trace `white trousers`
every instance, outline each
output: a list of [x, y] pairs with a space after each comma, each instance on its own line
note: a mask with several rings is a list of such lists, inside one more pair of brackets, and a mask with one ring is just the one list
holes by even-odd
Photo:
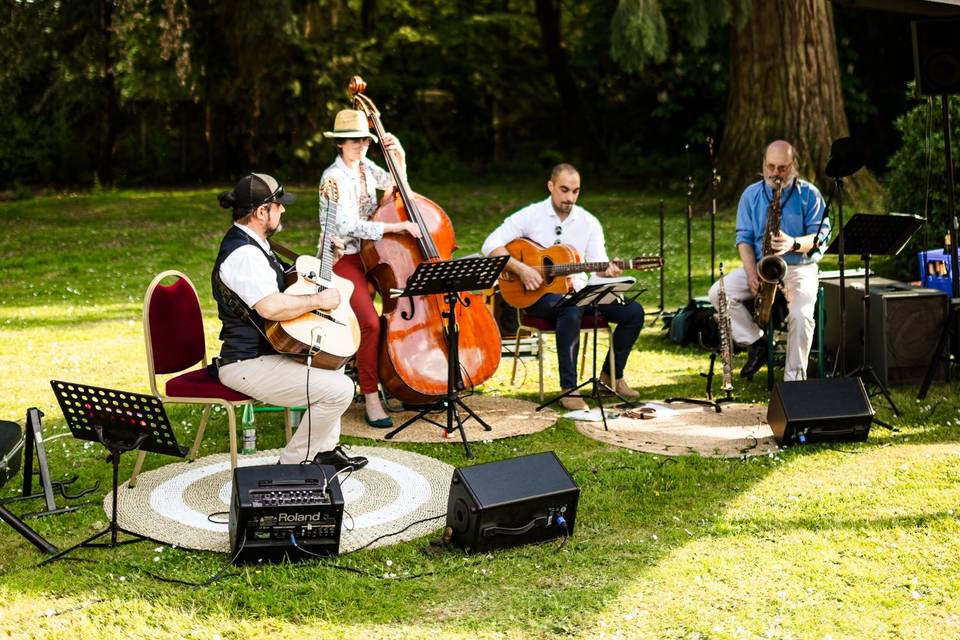
[[[310, 461], [316, 453], [330, 451], [338, 444], [341, 427], [340, 418], [352, 402], [354, 395], [354, 385], [351, 379], [340, 372], [308, 367], [286, 356], [270, 355], [226, 365], [219, 370], [220, 380], [224, 385], [268, 404], [285, 407], [304, 406], [308, 408], [290, 441], [281, 453], [280, 463], [289, 464]], [[309, 394], [307, 388], [309, 368]]]
[[[819, 282], [817, 263], [802, 265], [789, 265], [783, 281], [783, 292], [788, 304], [787, 335], [784, 381], [804, 380], [815, 327], [814, 313]], [[744, 268], [740, 267], [723, 277], [731, 323], [731, 332], [735, 343], [742, 346], [749, 345], [763, 337], [763, 330], [754, 323], [752, 315], [743, 303], [753, 298]], [[719, 307], [719, 282], [709, 289], [709, 298], [715, 309]]]

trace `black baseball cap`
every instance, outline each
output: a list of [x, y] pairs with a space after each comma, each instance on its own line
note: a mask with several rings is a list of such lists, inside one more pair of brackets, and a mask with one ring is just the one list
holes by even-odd
[[274, 178], [266, 174], [256, 173], [251, 173], [240, 180], [233, 189], [233, 206], [241, 210], [251, 209], [270, 203], [277, 202], [285, 205], [293, 203], [297, 198], [294, 194], [286, 193], [282, 185]]

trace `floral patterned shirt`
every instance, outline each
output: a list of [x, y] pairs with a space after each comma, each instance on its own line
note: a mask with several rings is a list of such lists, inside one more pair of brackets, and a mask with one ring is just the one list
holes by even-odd
[[[362, 159], [359, 173], [350, 169], [338, 154], [335, 161], [322, 173], [321, 186], [328, 178], [334, 181], [338, 190], [336, 233], [345, 243], [345, 254], [355, 254], [359, 252], [361, 239], [379, 240], [383, 235], [383, 223], [370, 221], [370, 217], [376, 212], [378, 203], [376, 196], [376, 189], [387, 191], [395, 185], [391, 174], [367, 158]], [[327, 199], [323, 194], [319, 193], [319, 209], [320, 225], [324, 223]]]

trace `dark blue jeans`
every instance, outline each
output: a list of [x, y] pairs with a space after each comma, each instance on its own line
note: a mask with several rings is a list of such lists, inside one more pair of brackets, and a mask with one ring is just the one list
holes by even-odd
[[[536, 303], [525, 310], [527, 314], [548, 319], [554, 322], [556, 327], [556, 341], [561, 389], [577, 387], [577, 376], [576, 365], [579, 347], [580, 326], [584, 313], [592, 313], [592, 307], [566, 306], [557, 311], [553, 308], [562, 296], [558, 294], [546, 294]], [[644, 320], [644, 310], [639, 303], [633, 301], [627, 304], [602, 304], [597, 307], [598, 312], [610, 322], [617, 325], [613, 335], [613, 349], [615, 357], [616, 378], [621, 378], [630, 352], [642, 328]], [[609, 371], [608, 353], [602, 368], [598, 367], [598, 371]]]

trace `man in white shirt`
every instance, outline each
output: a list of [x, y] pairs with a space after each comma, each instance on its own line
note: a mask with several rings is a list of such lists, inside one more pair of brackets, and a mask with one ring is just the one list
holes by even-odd
[[294, 202], [295, 196], [285, 193], [282, 186], [270, 175], [254, 173], [243, 178], [231, 192], [224, 192], [219, 197], [220, 207], [232, 209], [234, 223], [224, 236], [212, 274], [212, 287], [223, 326], [220, 335], [223, 344], [217, 364], [219, 379], [224, 385], [266, 403], [284, 407], [308, 406], [293, 437], [281, 453], [280, 463], [289, 464], [311, 461], [336, 467], [359, 469], [367, 464], [366, 458], [347, 455], [339, 445], [340, 419], [354, 397], [354, 383], [340, 372], [310, 367], [286, 355], [279, 355], [266, 338], [264, 320], [286, 321], [315, 310], [332, 310], [340, 304], [339, 291], [331, 288], [315, 294], [295, 295], [284, 293], [286, 266], [271, 251], [268, 238], [280, 230], [284, 205]]
[[[546, 200], [531, 204], [508, 217], [484, 242], [481, 252], [489, 256], [508, 255], [505, 245], [518, 238], [526, 238], [544, 247], [559, 244], [571, 245], [585, 262], [608, 262], [602, 226], [594, 216], [576, 204], [581, 189], [579, 172], [571, 164], [558, 164], [552, 171], [546, 187], [551, 195]], [[549, 292], [524, 311], [528, 314], [545, 318], [555, 323], [561, 389], [566, 392], [577, 386], [576, 368], [581, 322], [585, 309], [577, 306], [566, 306], [558, 310], [554, 307], [563, 296]], [[600, 381], [627, 399], [640, 396], [621, 379], [629, 354], [643, 326], [644, 312], [641, 305], [634, 301], [627, 304], [600, 304], [598, 310], [603, 317], [616, 324], [613, 340], [617, 380], [610, 380], [608, 362], [604, 363]], [[518, 277], [528, 291], [537, 290], [544, 282], [539, 271], [511, 257], [505, 269]], [[587, 409], [587, 405], [578, 394], [561, 398], [562, 407], [573, 410]], [[571, 277], [571, 284], [576, 291], [587, 283], [587, 275], [580, 273]], [[612, 263], [601, 275], [615, 277], [621, 275], [621, 269]]]

